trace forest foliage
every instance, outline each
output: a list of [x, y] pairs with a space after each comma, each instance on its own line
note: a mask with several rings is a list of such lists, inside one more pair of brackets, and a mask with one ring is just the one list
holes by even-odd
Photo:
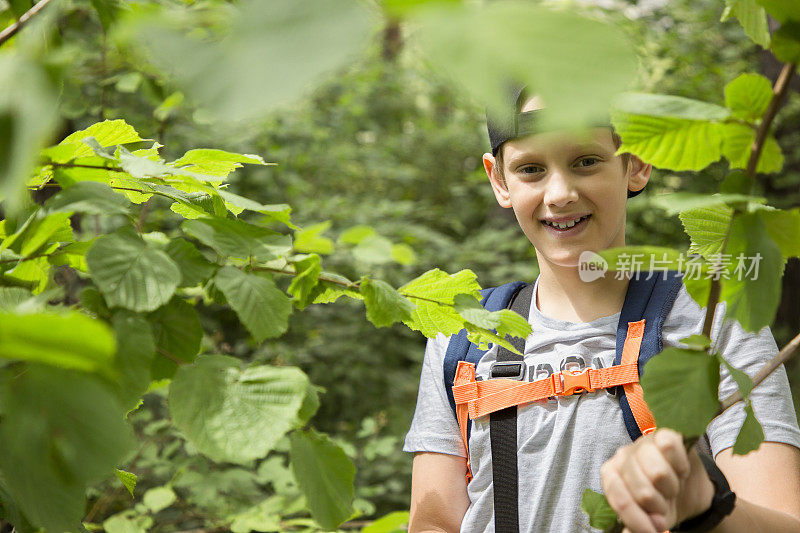
[[[594, 123], [613, 104], [612, 120], [627, 151], [662, 169], [660, 192], [631, 202], [631, 234], [674, 267], [685, 255], [684, 229], [703, 271], [718, 273], [686, 286], [701, 306], [726, 302], [728, 315], [753, 332], [773, 323], [779, 312], [783, 273], [800, 254], [800, 213], [796, 191], [800, 178], [796, 142], [781, 145], [781, 120], [800, 114], [796, 97], [775, 117], [800, 55], [796, 28], [800, 15], [790, 2], [753, 0], [703, 6], [712, 17], [737, 18], [747, 35], [786, 65], [775, 86], [743, 58], [757, 49], [735, 32], [725, 47], [697, 48], [698, 65], [728, 53], [732, 66], [707, 75], [672, 62], [683, 45], [670, 31], [652, 35], [653, 11], [634, 24], [618, 11], [554, 9], [529, 3], [474, 6], [466, 2], [219, 1], [150, 3], [106, 0], [39, 3], [40, 11], [26, 0], [0, 2], [0, 27], [24, 24], [19, 33], [0, 41], [0, 174], [2, 178], [0, 368], [0, 513], [17, 530], [169, 530], [196, 527], [250, 531], [335, 529], [348, 520], [367, 531], [394, 531], [407, 521], [408, 460], [398, 451], [413, 405], [421, 338], [468, 329], [473, 342], [510, 345], [504, 336], [527, 336], [529, 324], [511, 311], [487, 312], [478, 303], [480, 287], [536, 275], [533, 253], [507, 216], [492, 209], [478, 159], [483, 149], [480, 101], [492, 106], [508, 75], [535, 86], [550, 102], [552, 125]], [[649, 365], [643, 386], [659, 424], [696, 436], [721, 407], [715, 393], [721, 364], [734, 374], [744, 401], [754, 383], [715, 354], [705, 329], [703, 338], [687, 339], [687, 348], [671, 348]], [[723, 256], [762, 255], [761, 276], [741, 282]], [[736, 453], [756, 448], [764, 436], [749, 406]], [[615, 517], [589, 494], [593, 527]], [[410, 37], [399, 57], [390, 29], [401, 25]], [[575, 46], [552, 46], [563, 34], [582, 36]], [[549, 46], [551, 55], [512, 53]], [[770, 37], [766, 12], [781, 24]], [[538, 20], [542, 31], [528, 32], [524, 20]], [[655, 212], [681, 216], [669, 226]], [[786, 323], [785, 340], [797, 334], [797, 324]], [[674, 94], [646, 93], [671, 83]], [[688, 399], [678, 407], [671, 401], [677, 390]], [[613, 263], [625, 249], [601, 254]], [[639, 79], [639, 91], [618, 95]], [[713, 29], [733, 33], [732, 21]], [[680, 94], [686, 80], [697, 92]], [[681, 6], [661, 18], [681, 17]]]

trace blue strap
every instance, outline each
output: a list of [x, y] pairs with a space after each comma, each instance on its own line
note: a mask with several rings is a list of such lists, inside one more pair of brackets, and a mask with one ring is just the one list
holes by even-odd
[[[650, 273], [643, 273], [634, 277], [630, 281], [621, 313], [617, 330], [615, 365], [621, 364], [623, 346], [628, 332], [628, 323], [645, 319], [645, 327], [638, 360], [639, 376], [643, 375], [645, 365], [650, 359], [661, 351], [663, 346], [662, 333], [663, 325], [673, 305], [682, 284], [681, 273], [674, 271], [652, 273], [651, 279], [646, 279]], [[617, 390], [626, 428], [632, 440], [639, 438], [641, 434], [622, 387]]]
[[[486, 352], [467, 340], [467, 330], [462, 330], [458, 333], [451, 336], [443, 363], [444, 379], [445, 388], [454, 417], [456, 416], [456, 408], [452, 390], [456, 369], [459, 361], [465, 361], [477, 364]], [[507, 308], [512, 296], [526, 283], [522, 282], [511, 282], [495, 288], [488, 288], [481, 291], [483, 298], [481, 303], [488, 311], [496, 311]]]

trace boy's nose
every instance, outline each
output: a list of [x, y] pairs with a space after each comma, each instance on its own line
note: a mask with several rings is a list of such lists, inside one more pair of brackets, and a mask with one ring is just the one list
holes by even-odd
[[558, 207], [562, 207], [578, 199], [578, 193], [569, 177], [560, 172], [553, 172], [550, 176], [548, 181], [544, 198], [544, 202], [548, 205]]

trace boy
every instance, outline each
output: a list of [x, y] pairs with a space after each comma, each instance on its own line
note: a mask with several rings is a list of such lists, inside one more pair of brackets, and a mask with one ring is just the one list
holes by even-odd
[[[751, 398], [768, 442], [746, 456], [733, 456], [731, 450], [744, 417], [741, 403], [711, 422], [707, 432], [716, 463], [736, 496], [732, 509], [721, 509], [718, 476], [709, 474], [695, 451], [686, 454], [680, 435], [664, 428], [632, 442], [626, 432], [618, 399], [605, 389], [517, 406], [518, 531], [567, 532], [590, 529], [579, 505], [584, 488], [602, 491], [631, 533], [660, 532], [680, 524], [680, 531], [800, 531], [800, 435], [783, 367], [755, 389]], [[618, 143], [610, 127], [594, 128], [588, 138], [557, 132], [534, 133], [524, 127], [542, 106], [538, 99], [519, 96], [511, 111], [517, 114], [511, 134], [489, 124], [493, 151], [483, 156], [484, 166], [499, 205], [512, 209], [521, 228], [535, 248], [541, 272], [534, 285], [529, 318], [534, 333], [525, 342], [525, 379], [533, 382], [568, 366], [601, 368], [613, 365], [618, 319], [629, 281], [608, 276], [586, 283], [579, 278], [577, 264], [582, 251], [625, 246], [626, 198], [644, 189], [652, 168], [635, 157], [614, 156]], [[465, 448], [444, 387], [442, 361], [449, 340], [442, 335], [429, 341], [425, 354], [416, 411], [403, 450], [414, 453], [410, 531], [515, 531], [507, 526], [495, 527], [489, 416], [473, 419], [468, 443], [472, 478], [467, 484]], [[768, 327], [757, 334], [744, 332], [737, 322], [722, 320], [722, 303], [710, 337], [727, 361], [751, 374], [778, 351]], [[678, 346], [680, 339], [701, 332], [704, 313], [682, 287], [663, 327], [664, 346]], [[476, 376], [487, 380], [498, 350], [493, 346], [476, 365]], [[721, 397], [729, 395], [736, 386], [724, 372], [720, 388]]]

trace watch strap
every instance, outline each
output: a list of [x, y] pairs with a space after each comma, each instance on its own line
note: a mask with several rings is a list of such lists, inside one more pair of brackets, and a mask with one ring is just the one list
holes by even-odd
[[712, 457], [705, 454], [698, 454], [715, 489], [714, 495], [709, 509], [699, 515], [685, 520], [670, 530], [675, 533], [697, 533], [710, 531], [720, 523], [734, 510], [736, 496], [730, 489], [728, 482], [724, 475], [719, 469]]

